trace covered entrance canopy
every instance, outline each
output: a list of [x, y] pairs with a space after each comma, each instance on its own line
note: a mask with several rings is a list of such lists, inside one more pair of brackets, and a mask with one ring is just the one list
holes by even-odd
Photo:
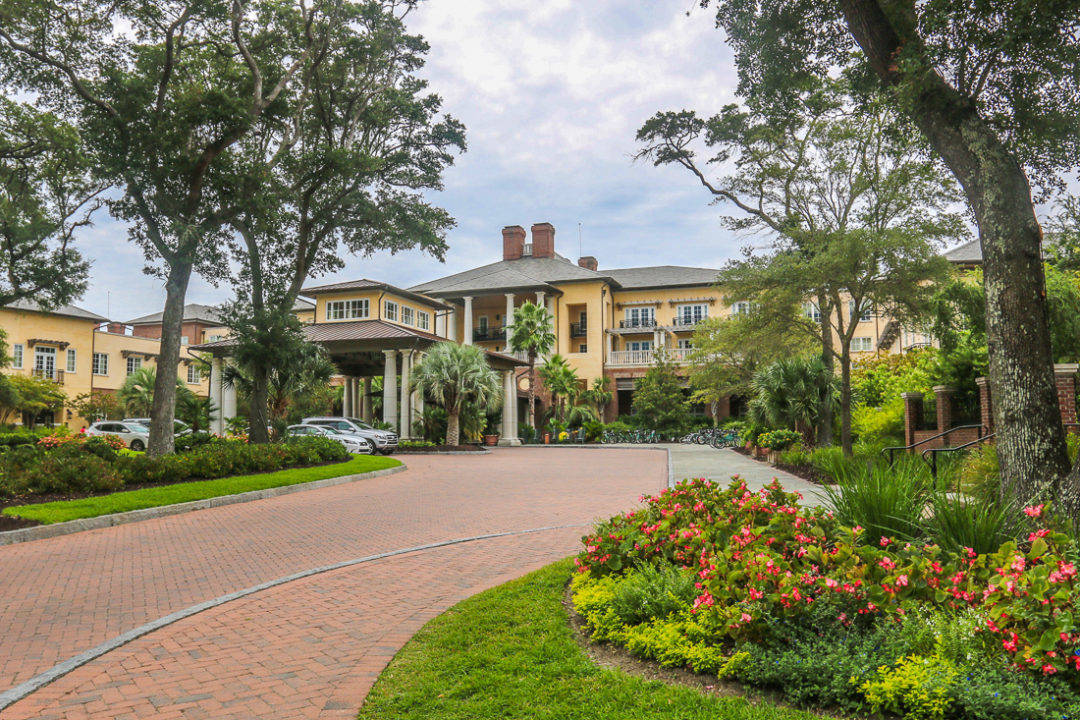
[[[371, 377], [383, 376], [382, 420], [398, 430], [402, 439], [411, 439], [413, 425], [423, 415], [424, 399], [420, 393], [410, 392], [410, 373], [425, 351], [437, 343], [450, 341], [430, 333], [381, 320], [358, 320], [307, 324], [302, 328], [306, 339], [323, 347], [344, 378], [343, 415], [372, 420]], [[236, 346], [236, 340], [226, 339], [189, 348], [212, 355], [211, 397], [221, 410], [213, 424], [215, 432], [223, 432], [224, 418], [236, 416], [236, 389], [224, 387], [220, 381], [225, 360]], [[527, 364], [514, 357], [485, 350], [490, 366], [502, 374], [504, 394], [510, 401], [504, 402], [500, 444], [519, 445], [515, 373], [517, 367]]]

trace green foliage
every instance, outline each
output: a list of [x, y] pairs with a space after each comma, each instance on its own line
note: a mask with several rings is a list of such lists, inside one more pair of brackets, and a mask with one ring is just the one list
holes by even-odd
[[910, 350], [901, 354], [886, 354], [861, 358], [854, 361], [852, 368], [852, 388], [854, 399], [861, 404], [872, 407], [879, 407], [898, 400], [903, 392], [918, 392], [929, 393], [935, 384], [935, 369], [938, 352], [932, 348]]
[[665, 563], [640, 565], [623, 577], [614, 590], [611, 605], [620, 622], [626, 625], [636, 625], [653, 618], [664, 618], [692, 603], [697, 594], [694, 574]]
[[[157, 366], [145, 366], [140, 368], [127, 376], [117, 393], [117, 397], [123, 406], [125, 414], [132, 417], [144, 417], [150, 415], [153, 408]], [[178, 398], [191, 392], [187, 387], [185, 382], [178, 377], [176, 381], [176, 392]]]
[[921, 535], [923, 513], [930, 498], [931, 487], [926, 469], [914, 463], [897, 463], [892, 469], [879, 463], [868, 466], [862, 463], [845, 458], [840, 462], [833, 461], [827, 472], [836, 480], [836, 485], [824, 487], [824, 492], [838, 519], [845, 524], [864, 528], [871, 543], [883, 537], [895, 537], [905, 540], [914, 540]]
[[752, 421], [760, 425], [795, 429], [812, 445], [823, 408], [823, 398], [835, 405], [836, 378], [819, 357], [802, 356], [777, 361], [759, 370], [753, 377], [751, 384], [752, 395], [749, 404], [749, 414]]
[[776, 430], [768, 431], [757, 436], [755, 443], [757, 446], [768, 450], [781, 451], [786, 450], [802, 440], [802, 435], [792, 430], [782, 430]]
[[115, 392], [93, 391], [78, 395], [71, 401], [72, 409], [80, 416], [91, 422], [103, 419], [118, 419], [122, 416], [123, 410]]
[[869, 445], [896, 445], [903, 444], [904, 436], [904, 403], [902, 398], [896, 398], [880, 406], [860, 405], [855, 408], [852, 413], [852, 425], [853, 431], [859, 440]]
[[957, 476], [957, 489], [975, 498], [978, 502], [987, 503], [995, 501], [1000, 497], [1000, 466], [997, 453], [996, 445], [991, 443], [984, 443], [969, 450], [961, 462]]
[[341, 444], [327, 438], [301, 438], [294, 442], [269, 446], [257, 446], [235, 441], [216, 440], [207, 442], [185, 453], [154, 458], [144, 454], [122, 455], [106, 445], [106, 439], [75, 436], [53, 448], [40, 445], [22, 445], [0, 455], [0, 497], [65, 492], [90, 493], [119, 490], [123, 485], [149, 483], [174, 483], [192, 479], [209, 479], [254, 472], [265, 472], [282, 468], [345, 460], [349, 457]]
[[[447, 424], [446, 445], [460, 445], [463, 410], [469, 404], [481, 411], [479, 417], [485, 417], [486, 410], [495, 410], [502, 398], [502, 384], [497, 373], [489, 366], [482, 350], [475, 346], [452, 343], [439, 343], [429, 350], [419, 364], [414, 367], [411, 381], [413, 389], [418, 389], [445, 409], [448, 417]], [[475, 429], [482, 433], [483, 427]]]
[[662, 350], [655, 353], [655, 362], [637, 382], [633, 398], [632, 411], [638, 424], [649, 429], [665, 434], [678, 434], [686, 427], [690, 412], [683, 390], [682, 382], [675, 369]]
[[970, 547], [980, 554], [992, 553], [1009, 540], [1018, 536], [1021, 525], [1016, 508], [995, 498], [982, 501], [939, 492], [934, 494], [932, 505], [932, 515], [929, 520], [927, 530], [938, 545], [949, 552], [958, 553]]
[[0, 422], [7, 422], [18, 414], [23, 414], [28, 426], [32, 428], [36, 417], [43, 412], [55, 412], [61, 409], [68, 398], [60, 385], [48, 378], [25, 375], [10, 375], [5, 377], [0, 394]]

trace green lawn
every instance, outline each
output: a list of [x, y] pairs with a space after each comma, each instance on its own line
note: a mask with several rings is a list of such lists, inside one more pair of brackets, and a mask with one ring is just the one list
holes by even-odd
[[185, 482], [165, 486], [126, 491], [90, 498], [9, 507], [2, 510], [4, 514], [38, 521], [49, 524], [115, 513], [187, 502], [257, 490], [304, 483], [330, 478], [379, 470], [402, 465], [399, 460], [382, 456], [359, 455], [348, 461], [334, 464], [202, 481]]
[[498, 719], [679, 720], [814, 720], [821, 716], [736, 697], [708, 697], [693, 689], [646, 680], [596, 666], [575, 643], [561, 601], [571, 566], [567, 560], [464, 601], [428, 624], [401, 650], [377, 682], [359, 714], [360, 720]]

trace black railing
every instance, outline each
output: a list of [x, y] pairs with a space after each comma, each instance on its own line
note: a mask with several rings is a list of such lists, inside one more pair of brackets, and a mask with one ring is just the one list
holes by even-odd
[[623, 329], [644, 328], [655, 328], [657, 325], [655, 318], [639, 318], [635, 319], [620, 320], [619, 327]]
[[[922, 459], [930, 465], [932, 477], [936, 480], [938, 469], [937, 457], [942, 453], [951, 452], [959, 452], [995, 438], [996, 433], [981, 434], [983, 426], [979, 425], [980, 431], [980, 436], [974, 440], [968, 442], [957, 446], [937, 448], [928, 448], [921, 453]], [[1063, 423], [1067, 432], [1070, 430], [1076, 431], [1080, 430], [1080, 423]]]
[[570, 336], [574, 338], [587, 337], [587, 323], [585, 322], [570, 323]]
[[692, 327], [697, 325], [706, 318], [703, 317], [675, 316], [672, 325], [678, 327]]
[[978, 429], [978, 438], [977, 442], [988, 436], [984, 434], [985, 427], [980, 424], [970, 424], [957, 426], [906, 446], [894, 446], [883, 448], [881, 453], [887, 456], [890, 467], [894, 460], [894, 453], [897, 451], [910, 451], [931, 441], [947, 437], [951, 433], [962, 430]]
[[490, 326], [485, 328], [474, 328], [473, 337], [474, 342], [486, 341], [503, 340], [506, 336], [506, 332], [504, 327], [494, 327]]

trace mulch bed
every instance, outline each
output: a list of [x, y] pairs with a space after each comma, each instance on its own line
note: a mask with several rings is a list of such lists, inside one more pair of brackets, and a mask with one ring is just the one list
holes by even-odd
[[[0, 498], [0, 511], [8, 507], [59, 501], [71, 500], [110, 495], [116, 493], [164, 486], [181, 483], [204, 481], [208, 478], [186, 478], [170, 482], [142, 483], [127, 484], [115, 491], [108, 491], [37, 494], [28, 494], [5, 498]], [[9, 516], [0, 514], [0, 531], [12, 530], [40, 525], [39, 521]], [[332, 461], [311, 465], [304, 465], [265, 471], [266, 473], [336, 464], [344, 461]], [[264, 473], [244, 473], [254, 475]]]
[[395, 450], [395, 454], [415, 454], [436, 453], [459, 452], [483, 452], [485, 448], [478, 445], [436, 445], [438, 446], [420, 447], [415, 447], [411, 448], [405, 447], [399, 447]]

